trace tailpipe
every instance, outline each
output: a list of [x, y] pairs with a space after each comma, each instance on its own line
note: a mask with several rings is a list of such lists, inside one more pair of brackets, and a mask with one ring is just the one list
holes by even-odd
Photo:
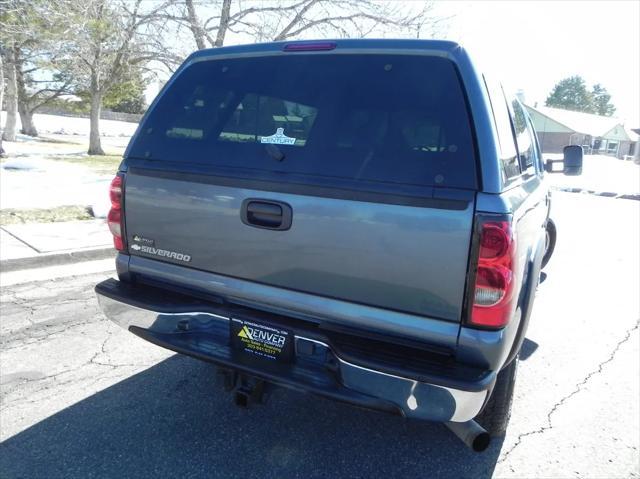
[[474, 420], [470, 420], [465, 422], [448, 422], [444, 423], [455, 435], [471, 449], [476, 452], [481, 452], [487, 449], [490, 443], [490, 436], [488, 432]]

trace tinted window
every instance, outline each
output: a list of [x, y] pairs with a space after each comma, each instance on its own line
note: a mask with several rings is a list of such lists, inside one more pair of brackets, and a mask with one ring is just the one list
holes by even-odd
[[501, 162], [505, 182], [518, 177], [521, 173], [510, 117], [506, 99], [501, 85], [490, 80], [486, 80], [488, 90], [492, 106], [496, 128], [500, 144], [501, 154]]
[[540, 145], [538, 137], [532, 121], [530, 115], [527, 115], [527, 120], [528, 128], [534, 141], [534, 153], [537, 165], [536, 169], [538, 174], [542, 176], [544, 172], [544, 168], [542, 154], [540, 149]]
[[130, 151], [131, 157], [206, 165], [213, 171], [223, 169], [227, 173], [259, 177], [264, 173], [279, 175], [280, 181], [307, 181], [314, 178], [336, 178], [363, 182], [445, 186], [476, 188], [475, 159], [471, 128], [462, 89], [454, 66], [449, 60], [437, 57], [398, 55], [293, 55], [202, 61], [189, 66], [179, 75], [147, 117]]
[[537, 160], [535, 144], [535, 139], [527, 121], [526, 114], [523, 107], [517, 99], [512, 100], [513, 121], [520, 160], [520, 166], [523, 172], [531, 174], [535, 172], [535, 167], [534, 165]]

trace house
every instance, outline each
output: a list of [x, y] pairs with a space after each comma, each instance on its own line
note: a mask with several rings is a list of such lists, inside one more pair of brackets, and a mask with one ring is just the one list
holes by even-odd
[[638, 157], [640, 150], [640, 135], [625, 126], [621, 119], [548, 107], [532, 106], [525, 105], [536, 129], [543, 153], [561, 153], [564, 146], [569, 145], [582, 145], [586, 154], [600, 154], [614, 156], [618, 158], [633, 157]]

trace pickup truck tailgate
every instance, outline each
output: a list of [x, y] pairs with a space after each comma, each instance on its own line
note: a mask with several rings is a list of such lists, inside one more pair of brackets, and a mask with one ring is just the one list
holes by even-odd
[[[416, 205], [389, 204], [302, 195], [216, 185], [209, 182], [167, 178], [170, 174], [156, 175], [151, 172], [132, 168], [126, 176], [125, 202], [127, 238], [131, 254], [274, 286], [415, 314], [455, 321], [459, 320], [462, 306], [473, 214], [473, 200], [448, 201], [427, 199]], [[243, 202], [248, 199], [258, 199], [267, 203], [283, 203], [291, 207], [291, 226], [282, 231], [252, 226], [241, 221]]]

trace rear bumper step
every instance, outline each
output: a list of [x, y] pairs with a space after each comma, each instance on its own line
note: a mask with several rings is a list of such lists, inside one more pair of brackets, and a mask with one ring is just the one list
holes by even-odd
[[[96, 293], [101, 307], [107, 318], [142, 338], [165, 348], [254, 376], [272, 383], [373, 409], [398, 413], [406, 417], [443, 422], [466, 422], [477, 416], [495, 379], [494, 373], [471, 374], [463, 368], [464, 374], [453, 374], [439, 378], [430, 371], [418, 375], [409, 370], [403, 375], [397, 361], [387, 367], [376, 367], [380, 360], [372, 362], [362, 347], [344, 354], [335, 339], [316, 329], [299, 327], [293, 329], [294, 343], [294, 360], [290, 363], [275, 363], [257, 364], [240, 355], [231, 347], [229, 322], [237, 314], [232, 305], [209, 303], [184, 295], [144, 285], [129, 284], [110, 279], [96, 285]], [[450, 362], [446, 368], [437, 370], [451, 370]]]

